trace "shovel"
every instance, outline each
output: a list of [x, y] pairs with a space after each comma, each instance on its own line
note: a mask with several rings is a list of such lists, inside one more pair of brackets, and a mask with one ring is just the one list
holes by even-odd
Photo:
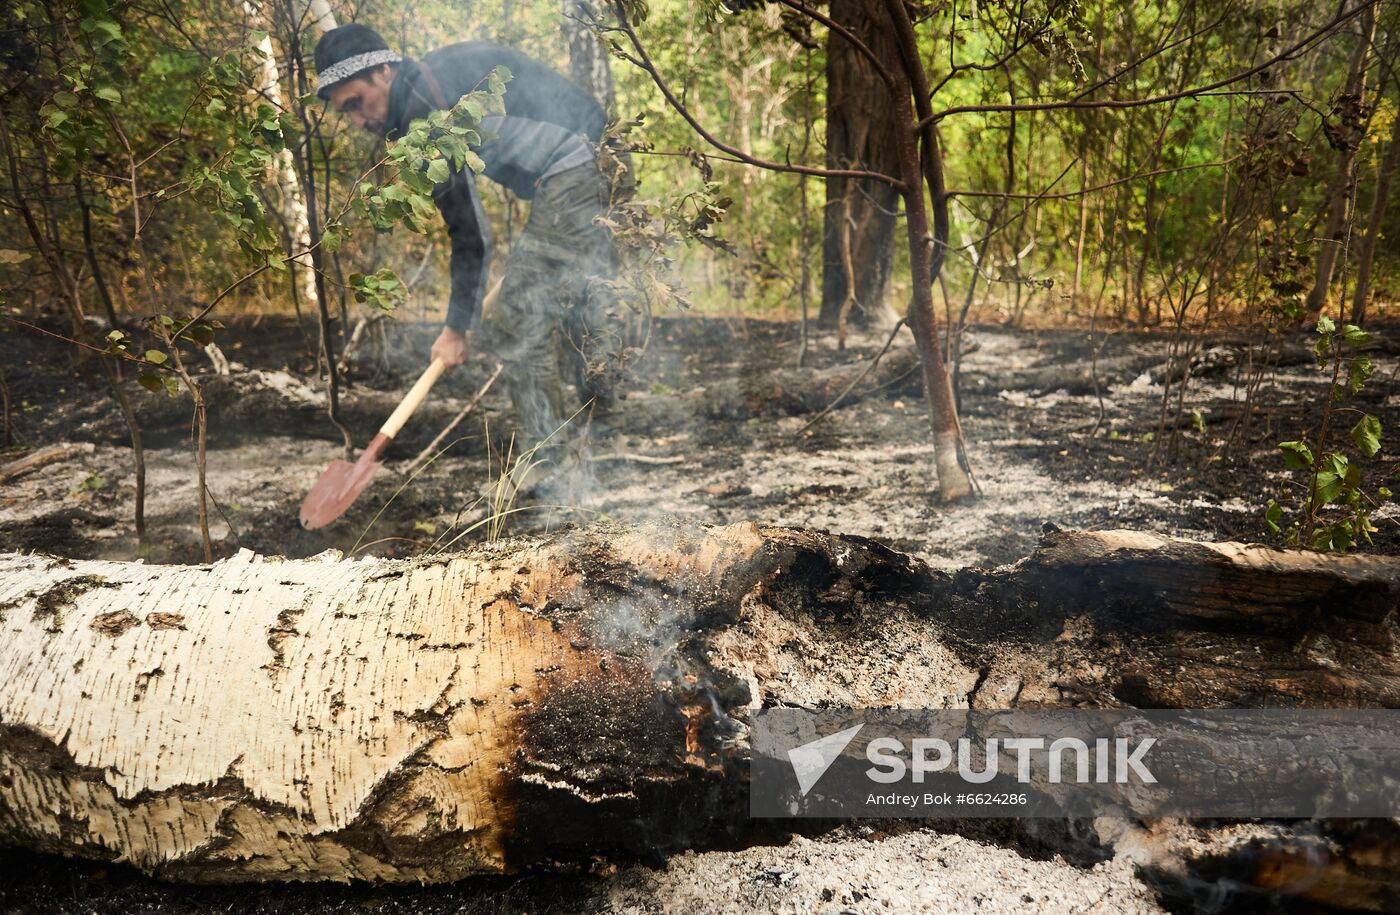
[[446, 368], [446, 363], [435, 358], [385, 422], [355, 463], [339, 460], [333, 461], [316, 482], [305, 498], [300, 509], [300, 523], [307, 530], [323, 527], [342, 515], [366, 487], [382, 464], [380, 459], [384, 451], [424, 399]]

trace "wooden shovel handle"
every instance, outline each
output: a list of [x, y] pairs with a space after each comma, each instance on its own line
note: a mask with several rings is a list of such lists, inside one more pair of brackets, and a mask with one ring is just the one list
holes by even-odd
[[433, 386], [446, 369], [446, 363], [440, 359], [434, 359], [380, 429], [380, 433], [390, 438], [394, 438], [425, 398]]

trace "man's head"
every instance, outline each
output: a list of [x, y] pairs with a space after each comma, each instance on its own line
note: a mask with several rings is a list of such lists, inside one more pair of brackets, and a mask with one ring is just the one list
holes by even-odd
[[319, 78], [317, 94], [350, 117], [357, 126], [382, 136], [387, 128], [390, 88], [395, 80], [397, 63], [403, 58], [391, 51], [378, 33], [362, 25], [350, 24], [326, 32], [318, 42], [315, 53], [315, 62]]

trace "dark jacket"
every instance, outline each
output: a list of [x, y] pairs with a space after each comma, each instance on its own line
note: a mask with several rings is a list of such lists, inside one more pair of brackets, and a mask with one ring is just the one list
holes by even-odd
[[[562, 76], [523, 53], [487, 42], [470, 40], [427, 53], [421, 64], [430, 70], [448, 107], [473, 90], [484, 89], [487, 74], [498, 65], [508, 68], [512, 75], [504, 94], [505, 114], [489, 116], [483, 120], [483, 134], [493, 134], [477, 150], [486, 166], [484, 174], [522, 198], [532, 199], [539, 181], [563, 171], [592, 162], [606, 122], [605, 112], [589, 95]], [[470, 168], [463, 168], [434, 190], [434, 197], [447, 225], [452, 244], [450, 300], [446, 325], [463, 332], [479, 323], [491, 249], [490, 231]], [[391, 139], [406, 132], [410, 123], [441, 106], [417, 62], [405, 60], [400, 65], [389, 95], [388, 135]]]

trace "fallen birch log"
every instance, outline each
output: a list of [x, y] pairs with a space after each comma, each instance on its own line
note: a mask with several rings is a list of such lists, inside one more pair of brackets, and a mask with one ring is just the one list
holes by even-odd
[[643, 855], [757, 838], [762, 824], [747, 819], [746, 715], [760, 705], [945, 708], [1090, 706], [1349, 705], [1394, 707], [1400, 700], [1400, 666], [1393, 645], [1400, 559], [1290, 552], [1232, 544], [1199, 544], [1131, 532], [1050, 533], [1035, 554], [1010, 568], [945, 575], [868, 540], [745, 524], [710, 530], [597, 528], [426, 561], [287, 561], [243, 555], [211, 566], [168, 567], [0, 555], [0, 842], [126, 863], [170, 879], [443, 881], [563, 860]]
[[47, 465], [63, 461], [80, 454], [91, 454], [95, 449], [91, 443], [65, 443], [39, 449], [22, 458], [0, 465], [0, 483], [8, 483]]

